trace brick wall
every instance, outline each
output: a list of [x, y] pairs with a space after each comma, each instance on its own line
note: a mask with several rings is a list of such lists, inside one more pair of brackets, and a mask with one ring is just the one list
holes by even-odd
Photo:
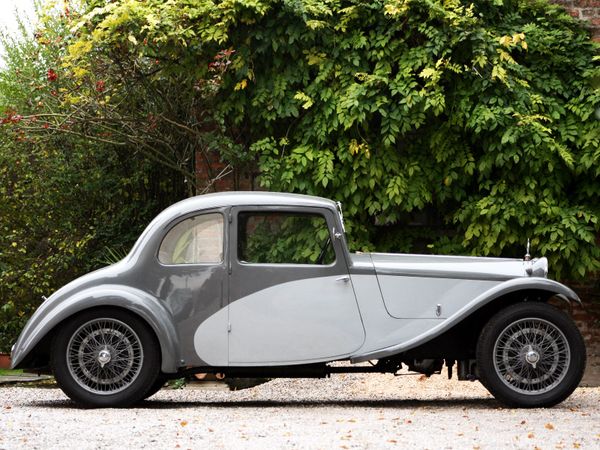
[[573, 316], [584, 338], [587, 349], [587, 366], [585, 375], [581, 385], [588, 386], [600, 386], [600, 277], [587, 283], [577, 285], [569, 284], [576, 291], [583, 301], [583, 307], [574, 307], [573, 312]]
[[218, 152], [197, 152], [195, 164], [198, 193], [205, 193], [229, 191], [240, 190], [242, 191], [255, 190], [255, 175], [249, 171], [231, 170], [220, 158]]
[[[583, 300], [583, 307], [574, 307], [573, 316], [583, 335], [587, 348], [587, 369], [582, 384], [588, 386], [600, 386], [600, 278], [595, 278], [584, 284], [569, 284]], [[563, 5], [572, 16], [586, 22], [590, 28], [593, 40], [600, 42], [600, 0], [552, 0], [558, 4]]]
[[583, 20], [589, 24], [592, 34], [592, 38], [596, 41], [600, 42], [600, 0], [553, 0], [555, 3], [563, 5], [568, 12], [574, 17]]

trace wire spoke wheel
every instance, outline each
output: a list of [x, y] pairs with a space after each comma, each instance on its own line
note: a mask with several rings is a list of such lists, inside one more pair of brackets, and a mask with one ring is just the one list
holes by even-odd
[[495, 398], [508, 406], [524, 407], [529, 408], [554, 406], [568, 397], [577, 387], [583, 376], [586, 360], [586, 351], [583, 339], [575, 324], [567, 314], [552, 305], [539, 302], [523, 302], [508, 306], [491, 317], [480, 333], [476, 353], [479, 379]]
[[102, 395], [110, 395], [123, 391], [133, 384], [141, 372], [144, 360], [144, 354], [140, 339], [134, 330], [124, 322], [113, 318], [98, 318], [89, 321], [80, 326], [71, 336], [66, 349], [66, 360], [69, 373], [79, 386], [90, 393]]
[[571, 358], [571, 354], [567, 339], [560, 329], [548, 321], [538, 318], [524, 318], [511, 324], [502, 331], [498, 337], [494, 346], [494, 366], [501, 380], [514, 391], [528, 395], [535, 395], [549, 391], [561, 383], [567, 373]]

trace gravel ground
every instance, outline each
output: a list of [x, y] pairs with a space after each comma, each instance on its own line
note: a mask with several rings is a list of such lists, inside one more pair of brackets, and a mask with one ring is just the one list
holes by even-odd
[[400, 448], [523, 448], [562, 449], [581, 448], [600, 449], [600, 388], [579, 388], [568, 400], [551, 409], [515, 410], [502, 408], [479, 383], [460, 382], [436, 376], [426, 379], [420, 376], [362, 375], [347, 374], [321, 380], [277, 380], [249, 389], [235, 392], [195, 387], [182, 390], [164, 389], [138, 407], [131, 409], [84, 410], [75, 408], [59, 389], [0, 387], [0, 449], [26, 448], [30, 449], [63, 448], [91, 449], [102, 448], [200, 448], [206, 446], [214, 448]]

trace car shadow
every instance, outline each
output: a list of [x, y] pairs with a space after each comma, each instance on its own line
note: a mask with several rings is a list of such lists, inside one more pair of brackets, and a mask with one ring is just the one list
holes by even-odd
[[[492, 398], [455, 398], [451, 399], [429, 399], [425, 400], [413, 399], [379, 399], [375, 400], [367, 399], [345, 400], [285, 400], [281, 401], [275, 400], [243, 400], [221, 401], [169, 401], [148, 399], [130, 408], [132, 409], [166, 410], [171, 409], [212, 408], [228, 409], [239, 408], [295, 408], [299, 409], [329, 407], [349, 408], [386, 409], [443, 408], [496, 409], [502, 408], [501, 404]], [[75, 403], [69, 400], [59, 400], [55, 401], [32, 401], [25, 405], [44, 408], [51, 408], [80, 409]]]

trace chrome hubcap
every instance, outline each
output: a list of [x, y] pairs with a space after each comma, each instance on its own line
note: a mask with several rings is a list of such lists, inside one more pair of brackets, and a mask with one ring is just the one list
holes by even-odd
[[125, 323], [115, 319], [103, 318], [89, 321], [76, 330], [69, 341], [66, 353], [68, 369], [74, 380], [83, 388], [91, 393], [105, 395], [115, 394], [127, 388], [137, 379], [143, 365], [144, 355], [140, 340], [134, 330]]
[[516, 392], [529, 395], [535, 395], [550, 391], [560, 384], [566, 375], [570, 364], [571, 355], [569, 345], [566, 338], [560, 329], [552, 323], [538, 318], [525, 318], [511, 324], [500, 333], [494, 345], [494, 367], [502, 382]]
[[536, 368], [536, 366], [540, 358], [540, 356], [538, 352], [534, 350], [533, 350], [531, 346], [529, 346], [529, 350], [527, 351], [525, 355], [525, 359], [527, 363], [531, 364], [533, 368]]
[[111, 358], [111, 352], [106, 349], [104, 349], [99, 352], [98, 357], [97, 359], [102, 368], [108, 363], [110, 362]]

